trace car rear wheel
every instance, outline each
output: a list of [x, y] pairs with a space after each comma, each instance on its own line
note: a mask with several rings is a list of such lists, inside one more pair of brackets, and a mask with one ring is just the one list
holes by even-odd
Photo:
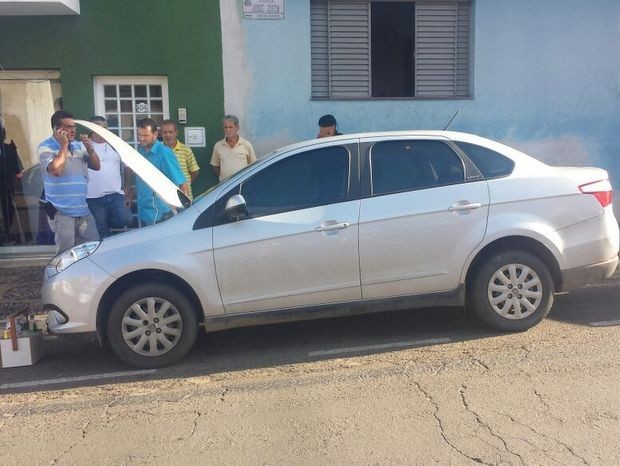
[[125, 362], [140, 368], [155, 368], [167, 366], [179, 360], [191, 350], [197, 338], [198, 322], [189, 300], [176, 290], [167, 285], [159, 283], [143, 283], [127, 290], [114, 303], [107, 320], [107, 337], [113, 351]]
[[547, 267], [541, 260], [529, 253], [515, 250], [503, 252], [491, 257], [479, 268], [475, 274], [469, 295], [469, 305], [481, 320], [495, 329], [506, 331], [524, 331], [539, 323], [548, 313], [552, 307], [554, 296], [553, 292], [554, 288], [553, 278]]

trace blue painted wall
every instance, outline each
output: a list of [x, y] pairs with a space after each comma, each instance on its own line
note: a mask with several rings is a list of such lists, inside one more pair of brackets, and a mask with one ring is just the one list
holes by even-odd
[[574, 165], [597, 165], [609, 170], [616, 188], [620, 188], [620, 4], [617, 0], [599, 0], [588, 2], [580, 0], [474, 0], [473, 98], [466, 100], [389, 100], [311, 101], [309, 1], [286, 1], [285, 20], [238, 20], [239, 32], [223, 21], [223, 42], [231, 34], [241, 34], [243, 84], [226, 78], [225, 93], [247, 92], [241, 108], [226, 109], [241, 113], [245, 133], [262, 153], [287, 143], [316, 137], [318, 116], [332, 112], [338, 119], [341, 131], [351, 133], [360, 131], [402, 129], [442, 129], [457, 109], [459, 114], [451, 126], [453, 130], [471, 132], [508, 143], [550, 163]]

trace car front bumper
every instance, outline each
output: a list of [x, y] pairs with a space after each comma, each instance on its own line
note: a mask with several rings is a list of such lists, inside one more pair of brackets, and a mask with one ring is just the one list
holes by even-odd
[[79, 333], [96, 331], [96, 321], [98, 305], [101, 297], [101, 290], [105, 290], [105, 284], [113, 278], [86, 257], [51, 278], [45, 277], [41, 292], [43, 308], [48, 312], [47, 320], [48, 330], [53, 333]]

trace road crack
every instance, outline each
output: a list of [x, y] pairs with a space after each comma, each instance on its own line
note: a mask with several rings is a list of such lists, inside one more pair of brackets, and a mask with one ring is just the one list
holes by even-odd
[[106, 405], [103, 411], [102, 416], [104, 419], [104, 426], [106, 426], [117, 416], [111, 416], [109, 413], [109, 409], [114, 405], [120, 400], [120, 397], [115, 397], [111, 402]]
[[467, 400], [465, 396], [465, 392], [467, 389], [467, 385], [462, 385], [459, 391], [462, 401], [463, 406], [467, 412], [474, 416], [477, 423], [483, 428], [493, 437], [499, 440], [502, 444], [504, 448], [508, 453], [517, 457], [521, 460], [522, 464], [527, 464], [524, 459], [520, 454], [513, 451], [509, 449], [507, 444], [505, 440], [499, 435], [494, 432], [488, 424], [484, 422], [479, 414], [472, 409]]
[[198, 421], [202, 414], [200, 412], [196, 411], [194, 412], [195, 416], [193, 420], [193, 425], [190, 433], [189, 438], [192, 438], [194, 435], [197, 429]]
[[60, 459], [67, 455], [76, 445], [85, 440], [87, 433], [87, 429], [89, 426], [91, 421], [89, 419], [82, 427], [80, 433], [80, 438], [67, 447], [63, 452], [52, 460], [49, 464], [50, 466], [59, 463]]
[[[584, 465], [589, 466], [589, 463], [586, 459], [575, 452], [572, 447], [561, 441], [556, 438], [547, 435], [543, 433], [538, 431], [529, 425], [519, 421], [509, 414], [502, 413], [496, 412], [496, 414], [506, 417], [513, 423], [524, 427], [532, 432], [537, 435], [543, 438], [551, 441], [556, 443], [561, 446], [567, 451], [574, 457], [581, 461]], [[521, 439], [528, 443], [532, 444], [524, 439]]]
[[545, 407], [548, 410], [546, 411], [550, 411], [550, 406], [540, 393], [538, 391], [535, 387], [533, 390], [534, 393]]
[[525, 355], [524, 356], [520, 358], [518, 362], [522, 362], [529, 359], [531, 356], [533, 352], [531, 348], [527, 345], [522, 345], [521, 348], [525, 353]]
[[189, 434], [186, 436], [175, 439], [175, 441], [183, 441], [191, 439], [195, 434], [197, 430], [198, 422], [199, 419], [202, 415], [202, 413], [198, 411], [193, 411], [194, 417], [192, 421], [192, 427]]
[[490, 367], [479, 358], [475, 356], [472, 355], [473, 359], [478, 365], [482, 366], [485, 370], [489, 371], [491, 370]]
[[434, 410], [433, 414], [435, 419], [436, 420], [440, 430], [440, 434], [446, 444], [459, 454], [464, 457], [468, 459], [477, 463], [486, 465], [491, 466], [491, 463], [485, 463], [481, 458], [473, 457], [469, 455], [462, 451], [448, 439], [445, 430], [443, 423], [439, 415], [439, 405], [437, 401], [433, 398], [429, 392], [422, 387], [420, 383], [416, 381], [412, 381], [418, 389], [425, 397], [428, 402], [433, 406]]
[[198, 393], [199, 389], [196, 389], [190, 392], [191, 393], [186, 394], [178, 400], [175, 402], [181, 402], [186, 400], [192, 397]]
[[534, 378], [531, 373], [527, 371], [520, 367], [518, 369], [529, 381], [533, 387], [532, 390], [534, 394], [540, 402], [544, 407], [545, 414], [552, 419], [561, 424], [563, 424], [564, 420], [556, 416], [553, 412], [549, 403], [545, 400], [543, 396], [536, 388], [536, 382]]

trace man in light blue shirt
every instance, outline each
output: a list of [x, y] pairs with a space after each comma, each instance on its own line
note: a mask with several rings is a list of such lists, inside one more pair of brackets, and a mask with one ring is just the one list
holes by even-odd
[[38, 153], [44, 185], [46, 201], [46, 211], [51, 230], [55, 233], [56, 253], [59, 253], [78, 244], [99, 239], [95, 221], [89, 210], [86, 200], [88, 176], [88, 169], [100, 170], [100, 161], [89, 137], [84, 134], [80, 135], [83, 145], [76, 141], [76, 125], [73, 115], [65, 111], [57, 111], [52, 116], [51, 120], [53, 135], [42, 142], [38, 148]]
[[[139, 146], [137, 151], [165, 175], [187, 195], [187, 183], [176, 157], [170, 149], [157, 139], [158, 133], [156, 122], [149, 118], [139, 121], [137, 131]], [[142, 225], [151, 225], [166, 219], [173, 214], [172, 209], [158, 197], [155, 192], [137, 175], [135, 179], [137, 198], [138, 217]]]

